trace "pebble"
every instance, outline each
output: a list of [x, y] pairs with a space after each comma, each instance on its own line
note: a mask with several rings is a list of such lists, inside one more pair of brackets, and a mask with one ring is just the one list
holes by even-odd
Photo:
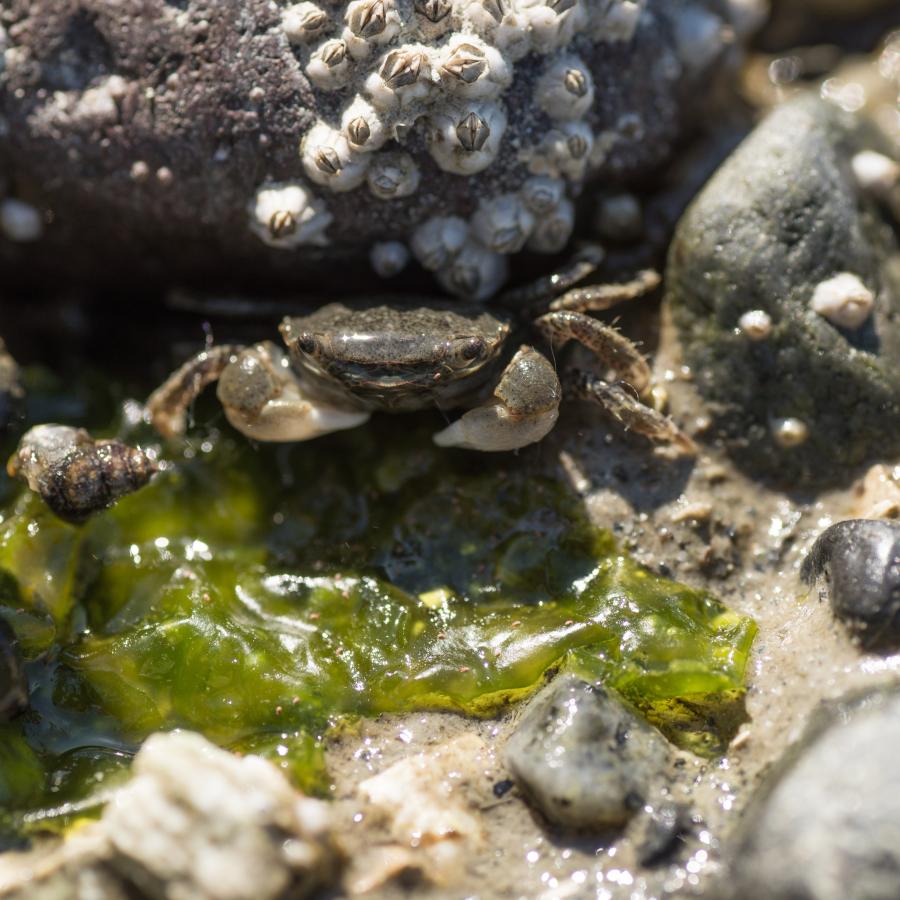
[[896, 644], [900, 634], [900, 521], [859, 519], [839, 522], [826, 529], [818, 538], [803, 563], [801, 576], [810, 585], [823, 575], [827, 580], [830, 605], [835, 615], [856, 631], [864, 645]]
[[532, 701], [506, 747], [506, 762], [520, 789], [552, 824], [579, 829], [620, 828], [643, 807], [649, 792], [669, 760], [666, 740], [653, 728], [639, 719], [611, 693], [571, 675], [564, 675], [557, 678]]

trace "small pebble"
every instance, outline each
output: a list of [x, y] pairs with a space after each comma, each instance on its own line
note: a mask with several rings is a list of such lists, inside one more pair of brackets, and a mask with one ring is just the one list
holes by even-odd
[[826, 280], [816, 286], [810, 305], [812, 310], [837, 326], [852, 330], [860, 327], [868, 320], [874, 307], [875, 297], [856, 274], [842, 273], [834, 277]]
[[900, 636], [900, 521], [858, 519], [839, 522], [829, 527], [819, 536], [802, 565], [801, 576], [808, 585], [823, 575], [827, 580], [830, 605], [835, 615], [850, 626], [866, 646], [895, 644]]
[[739, 328], [751, 341], [762, 341], [768, 338], [772, 330], [772, 320], [768, 313], [762, 310], [752, 310], [743, 314], [739, 320]]
[[506, 761], [519, 787], [552, 824], [575, 828], [598, 828], [621, 827], [641, 808], [653, 783], [665, 766], [668, 756], [667, 744], [660, 734], [633, 714], [615, 696], [572, 675], [564, 675], [556, 679], [533, 700], [506, 746]]

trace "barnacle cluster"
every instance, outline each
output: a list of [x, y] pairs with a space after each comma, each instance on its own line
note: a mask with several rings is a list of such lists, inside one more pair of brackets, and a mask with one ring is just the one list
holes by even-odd
[[[471, 216], [424, 215], [403, 241], [372, 246], [370, 259], [377, 274], [387, 277], [398, 272], [412, 255], [448, 292], [477, 300], [493, 294], [506, 278], [509, 256], [525, 248], [540, 253], [558, 253], [568, 241], [576, 221], [572, 199], [593, 165], [600, 164], [614, 136], [594, 133], [587, 119], [597, 88], [578, 47], [631, 40], [647, 0], [356, 0], [341, 4], [305, 1], [283, 7], [280, 24], [311, 84], [324, 98], [317, 121], [303, 135], [299, 149], [303, 177], [291, 182], [263, 182], [249, 205], [251, 228], [266, 244], [286, 248], [327, 243], [328, 195], [359, 190], [382, 202], [413, 196], [421, 184], [423, 163], [450, 175], [473, 176], [497, 163], [505, 144], [522, 175], [512, 189], [484, 196]], [[546, 119], [546, 127], [527, 131], [509, 127], [524, 103]], [[426, 152], [409, 152], [414, 135]], [[640, 130], [640, 120], [619, 125]]]

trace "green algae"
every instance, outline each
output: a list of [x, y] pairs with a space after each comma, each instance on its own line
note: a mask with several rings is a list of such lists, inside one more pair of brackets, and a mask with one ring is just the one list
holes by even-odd
[[370, 427], [294, 447], [257, 447], [210, 426], [144, 490], [78, 529], [58, 521], [31, 494], [0, 484], [0, 613], [19, 634], [28, 662], [32, 706], [0, 735], [0, 800], [10, 832], [63, 826], [100, 803], [109, 786], [124, 776], [129, 758], [147, 735], [159, 729], [191, 728], [236, 751], [263, 753], [308, 791], [328, 794], [322, 742], [329, 730], [353, 717], [437, 708], [488, 717], [535, 690], [551, 672], [565, 666], [612, 685], [680, 745], [710, 754], [722, 750], [742, 695], [744, 668], [756, 627], [708, 595], [652, 574], [619, 551], [611, 534], [591, 526], [576, 495], [549, 477], [539, 457], [486, 457], [434, 449], [427, 437], [435, 424], [414, 419], [377, 421]]

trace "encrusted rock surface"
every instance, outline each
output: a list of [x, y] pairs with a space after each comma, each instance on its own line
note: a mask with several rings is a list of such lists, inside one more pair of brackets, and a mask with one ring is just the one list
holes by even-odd
[[0, 165], [14, 203], [0, 239], [0, 262], [39, 280], [39, 260], [55, 259], [54, 275], [109, 283], [123, 275], [203, 277], [206, 286], [242, 276], [255, 286], [292, 284], [301, 270], [306, 290], [351, 285], [347, 268], [335, 285], [333, 263], [349, 262], [371, 283], [369, 256], [375, 242], [398, 241], [451, 293], [483, 298], [505, 281], [509, 256], [523, 249], [549, 254], [563, 249], [574, 227], [574, 203], [585, 181], [617, 182], [645, 175], [669, 157], [734, 44], [730, 17], [745, 25], [747, 3], [704, 0], [359, 0], [348, 3], [274, 3], [267, 0], [89, 0], [10, 0], [0, 14]]
[[664, 770], [667, 760], [667, 744], [661, 735], [627, 709], [617, 697], [574, 676], [564, 675], [553, 682], [535, 698], [506, 747], [506, 761], [518, 784], [550, 822], [567, 827], [592, 829], [623, 826], [644, 805], [652, 785]]
[[822, 713], [801, 744], [793, 750], [761, 790], [744, 823], [742, 837], [732, 849], [733, 865], [723, 893], [731, 900], [811, 900], [892, 900], [900, 895], [900, 757], [895, 750], [900, 739], [900, 699], [896, 692], [870, 694], [838, 702]]
[[885, 214], [857, 181], [852, 163], [860, 152], [885, 148], [858, 120], [831, 104], [806, 95], [774, 111], [718, 172], [684, 216], [672, 246], [667, 284], [675, 318], [696, 383], [709, 402], [719, 431], [742, 462], [787, 484], [840, 481], [869, 455], [895, 452], [900, 444], [900, 270], [896, 263], [897, 244]]

